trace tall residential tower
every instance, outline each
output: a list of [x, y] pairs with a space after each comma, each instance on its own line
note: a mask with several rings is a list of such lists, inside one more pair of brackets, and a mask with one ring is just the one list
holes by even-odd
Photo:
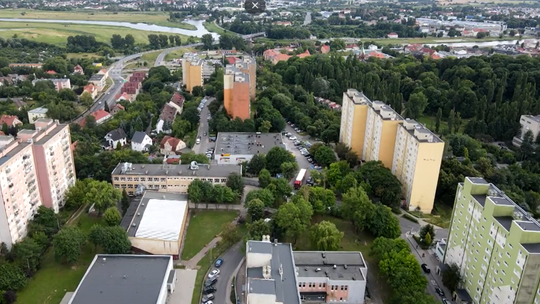
[[254, 100], [256, 92], [256, 61], [252, 57], [246, 56], [241, 59], [237, 59], [235, 63], [226, 66], [224, 74], [224, 106], [229, 116], [234, 119], [234, 118], [238, 117], [243, 120], [251, 118], [251, 112], [250, 101]]

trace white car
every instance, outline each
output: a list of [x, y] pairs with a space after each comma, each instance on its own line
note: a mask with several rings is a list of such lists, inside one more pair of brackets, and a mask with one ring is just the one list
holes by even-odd
[[297, 136], [291, 136], [289, 139], [293, 141], [298, 139], [295, 137]]
[[196, 144], [200, 144], [201, 141], [200, 138], [197, 138], [196, 140]]
[[208, 278], [212, 279], [213, 278], [217, 276], [218, 274], [219, 276], [220, 270], [218, 269], [216, 269], [212, 271], [208, 276]]

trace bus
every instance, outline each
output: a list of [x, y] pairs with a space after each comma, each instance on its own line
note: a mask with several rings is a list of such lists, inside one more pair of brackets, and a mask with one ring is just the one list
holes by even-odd
[[307, 170], [305, 169], [301, 169], [299, 172], [297, 177], [294, 183], [294, 187], [295, 189], [299, 189], [302, 185], [304, 181], [306, 174]]

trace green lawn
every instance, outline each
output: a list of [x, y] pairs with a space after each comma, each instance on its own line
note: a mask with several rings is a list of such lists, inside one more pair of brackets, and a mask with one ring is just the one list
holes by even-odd
[[226, 33], [227, 31], [221, 28], [213, 22], [206, 22], [205, 21], [204, 26], [208, 31], [217, 33], [218, 34], [222, 35]]
[[451, 220], [452, 213], [452, 209], [446, 205], [435, 201], [434, 208], [431, 214], [424, 214], [420, 212], [416, 211], [411, 211], [410, 213], [423, 220], [431, 224], [444, 228], [449, 228]]
[[45, 11], [26, 9], [0, 9], [0, 18], [38, 19], [74, 20], [97, 21], [127, 22], [134, 23], [139, 23], [137, 22], [187, 29], [195, 31], [196, 27], [190, 24], [179, 22], [169, 22], [169, 13], [159, 12], [118, 12], [116, 13], [104, 11], [86, 10], [78, 10], [66, 12], [56, 11]]
[[[370, 234], [364, 233], [356, 233], [354, 227], [350, 222], [337, 218], [329, 216], [313, 216], [312, 223], [313, 225], [318, 223], [323, 220], [329, 221], [335, 224], [340, 231], [344, 232], [344, 236], [342, 240], [340, 250], [345, 251], [360, 251], [368, 265], [369, 272], [373, 274], [376, 281], [370, 292], [380, 294], [384, 302], [387, 303], [388, 297], [390, 290], [385, 278], [379, 273], [379, 268], [376, 260], [369, 255], [369, 249], [374, 239]], [[294, 250], [317, 250], [311, 246], [308, 231], [303, 236], [298, 239], [296, 244]]]
[[203, 210], [201, 211], [194, 211], [192, 216], [190, 219], [184, 243], [182, 255], [182, 260], [188, 260], [195, 256], [200, 251], [214, 238], [221, 232], [223, 225], [232, 221], [237, 217], [237, 211], [223, 211]]
[[164, 59], [165, 61], [169, 61], [173, 59], [181, 58], [186, 52], [193, 52], [196, 50], [193, 48], [181, 48], [183, 49], [176, 50], [171, 52], [166, 55]]
[[[110, 43], [110, 40], [113, 34], [119, 34], [124, 35], [131, 34], [134, 36], [136, 43], [148, 43], [147, 35], [152, 34], [165, 34], [169, 37], [170, 33], [160, 32], [141, 31], [124, 27], [74, 24], [64, 24], [48, 23], [30, 22], [26, 23], [22, 22], [0, 22], [0, 37], [7, 38], [12, 38], [15, 34], [19, 38], [25, 38], [29, 40], [65, 46], [66, 45], [68, 36], [81, 35], [90, 35], [95, 37], [98, 42]], [[179, 35], [183, 41], [187, 41], [187, 36]]]
[[[435, 126], [436, 118], [433, 116], [424, 116], [420, 118], [419, 117], [418, 121], [423, 124], [429, 129], [436, 134], [435, 130]], [[448, 124], [446, 120], [442, 120], [441, 123], [440, 127], [439, 134], [443, 133], [448, 130]], [[467, 119], [462, 119], [462, 123], [458, 133], [463, 133], [466, 126], [469, 120]]]
[[[25, 288], [18, 293], [17, 304], [59, 304], [66, 292], [74, 291], [79, 283], [96, 253], [92, 244], [86, 244], [83, 248], [83, 253], [76, 264], [72, 266], [61, 264], [55, 261], [54, 254], [54, 249], [50, 248], [47, 252], [41, 268], [29, 282]], [[101, 224], [101, 219], [89, 216], [83, 213], [73, 224], [77, 225], [83, 232], [88, 233], [91, 227], [95, 224]]]
[[148, 67], [153, 67], [155, 61], [159, 55], [162, 51], [156, 51], [154, 52], [143, 54], [140, 61], [142, 62], [146, 61]]

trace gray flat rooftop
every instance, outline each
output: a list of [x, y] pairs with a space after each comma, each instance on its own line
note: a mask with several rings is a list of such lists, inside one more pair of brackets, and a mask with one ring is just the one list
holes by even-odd
[[527, 221], [515, 221], [516, 224], [526, 231], [533, 231], [540, 232], [540, 226], [539, 226], [533, 222]]
[[510, 231], [511, 225], [514, 219], [510, 216], [502, 216], [498, 217], [494, 217], [495, 220], [508, 231]]
[[[40, 145], [44, 144], [53, 137], [65, 128], [67, 126], [64, 124], [59, 124], [59, 125], [51, 129], [47, 129], [48, 131], [47, 135], [44, 136], [36, 142], [35, 143], [35, 144]], [[41, 132], [43, 132], [44, 131], [40, 131], [36, 136], [40, 136]]]
[[280, 133], [263, 133], [259, 135], [249, 132], [219, 132], [217, 136], [215, 154], [216, 156], [224, 154], [237, 155], [244, 155], [265, 154], [272, 148], [276, 146], [282, 147], [284, 148], [282, 137]]
[[3, 149], [7, 147], [11, 147], [12, 145], [16, 145], [12, 150], [7, 153], [2, 157], [0, 157], [0, 166], [4, 164], [8, 161], [14, 156], [16, 155], [30, 144], [26, 142], [20, 143], [16, 142], [18, 141], [14, 141], [3, 147], [1, 148]]
[[[276, 301], [288, 304], [301, 304], [300, 296], [298, 291], [292, 249], [290, 244], [275, 243], [277, 244], [266, 243], [270, 245], [272, 258], [270, 263], [271, 269], [271, 279], [262, 279], [262, 267], [247, 269], [248, 283], [248, 293], [267, 294], [273, 292], [276, 296]], [[255, 248], [262, 248], [257, 245], [264, 242], [251, 240], [247, 242], [248, 252], [261, 253], [249, 250]], [[282, 275], [280, 275], [280, 267], [282, 270]], [[273, 289], [270, 285], [274, 285]]]
[[39, 107], [28, 111], [28, 113], [39, 114], [46, 114], [48, 111], [48, 109], [43, 107]]
[[488, 184], [488, 183], [485, 179], [478, 177], [465, 177], [471, 181], [471, 183], [476, 184]]
[[200, 165], [198, 170], [191, 170], [189, 165], [173, 165], [165, 164], [167, 165], [155, 164], [133, 164], [130, 170], [123, 173], [122, 168], [124, 163], [119, 163], [112, 173], [112, 175], [133, 176], [183, 176], [187, 177], [191, 176], [206, 177], [228, 177], [229, 173], [235, 172], [241, 174], [241, 166], [237, 165]]
[[491, 197], [491, 196], [488, 198], [496, 204], [499, 205], [513, 206], [514, 204], [512, 201], [505, 197]]
[[540, 122], [540, 117], [538, 114], [537, 116], [531, 115], [523, 115], [525, 116], [532, 120], [535, 120], [536, 122]]
[[360, 252], [343, 252], [295, 251], [293, 254], [299, 277], [327, 277], [333, 280], [365, 280], [362, 270], [367, 271], [365, 263]]
[[536, 254], [540, 254], [540, 243], [534, 243], [530, 244], [521, 244], [525, 250], [526, 250], [530, 253]]
[[483, 208], [485, 205], [486, 195], [472, 195], [472, 196]]
[[168, 256], [124, 255], [101, 255], [96, 256], [87, 271], [76, 290], [70, 304], [94, 304], [98, 303], [103, 304], [156, 304], [162, 285], [166, 282], [169, 275], [168, 271], [168, 267], [172, 257]]

